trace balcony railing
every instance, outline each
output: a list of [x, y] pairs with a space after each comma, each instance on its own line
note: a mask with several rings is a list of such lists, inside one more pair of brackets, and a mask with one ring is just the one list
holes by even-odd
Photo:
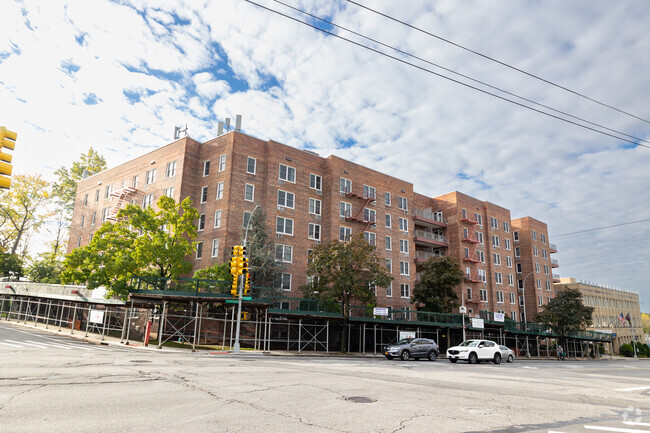
[[414, 209], [413, 214], [414, 217], [418, 217], [438, 222], [443, 224], [447, 224], [446, 219], [441, 215], [437, 212], [427, 211], [429, 210]]
[[415, 233], [414, 231], [416, 237], [423, 238], [446, 244], [447, 242], [446, 237], [442, 235], [436, 233], [424, 231], [425, 230], [415, 230]]
[[560, 280], [560, 275], [558, 274], [552, 274], [553, 281], [554, 280]]
[[433, 257], [442, 257], [445, 255], [441, 253], [436, 253], [424, 251], [416, 251], [415, 255], [415, 259], [420, 260], [425, 260], [425, 261]]
[[553, 267], [559, 267], [559, 263], [557, 259], [551, 259], [551, 263]]
[[557, 252], [557, 248], [556, 244], [550, 243], [549, 244], [549, 248], [551, 251], [552, 252]]

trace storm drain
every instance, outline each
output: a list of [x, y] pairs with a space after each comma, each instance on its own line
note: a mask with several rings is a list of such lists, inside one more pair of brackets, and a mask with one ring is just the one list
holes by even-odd
[[352, 396], [354, 397], [349, 397], [345, 399], [348, 401], [350, 401], [356, 403], [372, 403], [376, 401], [376, 400], [367, 397], [359, 396]]

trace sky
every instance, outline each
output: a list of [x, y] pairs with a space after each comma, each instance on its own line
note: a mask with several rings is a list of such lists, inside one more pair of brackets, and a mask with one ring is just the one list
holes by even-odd
[[[271, 139], [327, 156], [333, 154], [413, 183], [417, 193], [435, 196], [456, 190], [510, 209], [513, 217], [531, 216], [548, 224], [551, 243], [557, 244], [559, 267], [553, 270], [561, 276], [639, 292], [642, 311], [650, 311], [650, 221], [575, 234], [568, 233], [650, 219], [650, 147], [650, 105], [650, 3], [636, 0], [512, 1], [505, 0], [427, 1], [358, 0], [364, 5], [412, 26], [407, 26], [347, 1], [282, 0], [289, 5], [375, 40], [370, 42], [336, 27], [308, 17], [274, 0], [254, 0], [258, 3], [394, 57], [389, 58], [241, 0], [195, 1], [29, 1], [0, 0], [4, 18], [0, 40], [0, 124], [18, 133], [13, 173], [42, 174], [51, 181], [58, 166], [68, 166], [92, 145], [112, 167], [172, 142], [174, 126], [187, 125], [189, 137], [202, 141], [216, 137], [218, 121], [243, 115], [242, 132], [264, 140]], [[425, 70], [445, 75], [546, 112], [550, 111], [437, 68], [433, 63], [544, 105], [626, 134], [630, 143], [546, 116], [443, 78]], [[443, 41], [441, 37], [635, 116], [624, 114]]]

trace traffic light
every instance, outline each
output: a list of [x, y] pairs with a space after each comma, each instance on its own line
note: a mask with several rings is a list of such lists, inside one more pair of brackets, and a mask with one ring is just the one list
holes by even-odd
[[244, 291], [244, 295], [247, 296], [249, 295], [251, 286], [250, 285], [250, 274], [246, 274], [245, 277]]
[[17, 133], [6, 129], [5, 127], [0, 127], [0, 188], [9, 189], [11, 184], [12, 167], [10, 163], [12, 162], [12, 155], [2, 152], [3, 148], [14, 150]]
[[238, 268], [239, 274], [248, 274], [248, 260], [249, 259], [244, 256], [240, 256], [236, 258], [237, 262], [237, 266]]
[[241, 319], [244, 320], [250, 320], [250, 312], [242, 312], [242, 314]]
[[233, 256], [229, 262], [229, 272], [232, 276], [231, 294], [235, 296], [237, 296], [237, 292], [238, 274], [239, 276], [237, 258]]

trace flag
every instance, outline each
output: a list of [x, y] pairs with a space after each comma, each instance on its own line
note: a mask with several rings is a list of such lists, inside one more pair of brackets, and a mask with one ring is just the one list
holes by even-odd
[[632, 326], [631, 323], [631, 317], [629, 313], [628, 313], [626, 317], [626, 319], [630, 324], [630, 326]]
[[625, 320], [623, 313], [620, 313], [618, 317], [617, 315], [617, 318], [620, 322], [624, 324]]

